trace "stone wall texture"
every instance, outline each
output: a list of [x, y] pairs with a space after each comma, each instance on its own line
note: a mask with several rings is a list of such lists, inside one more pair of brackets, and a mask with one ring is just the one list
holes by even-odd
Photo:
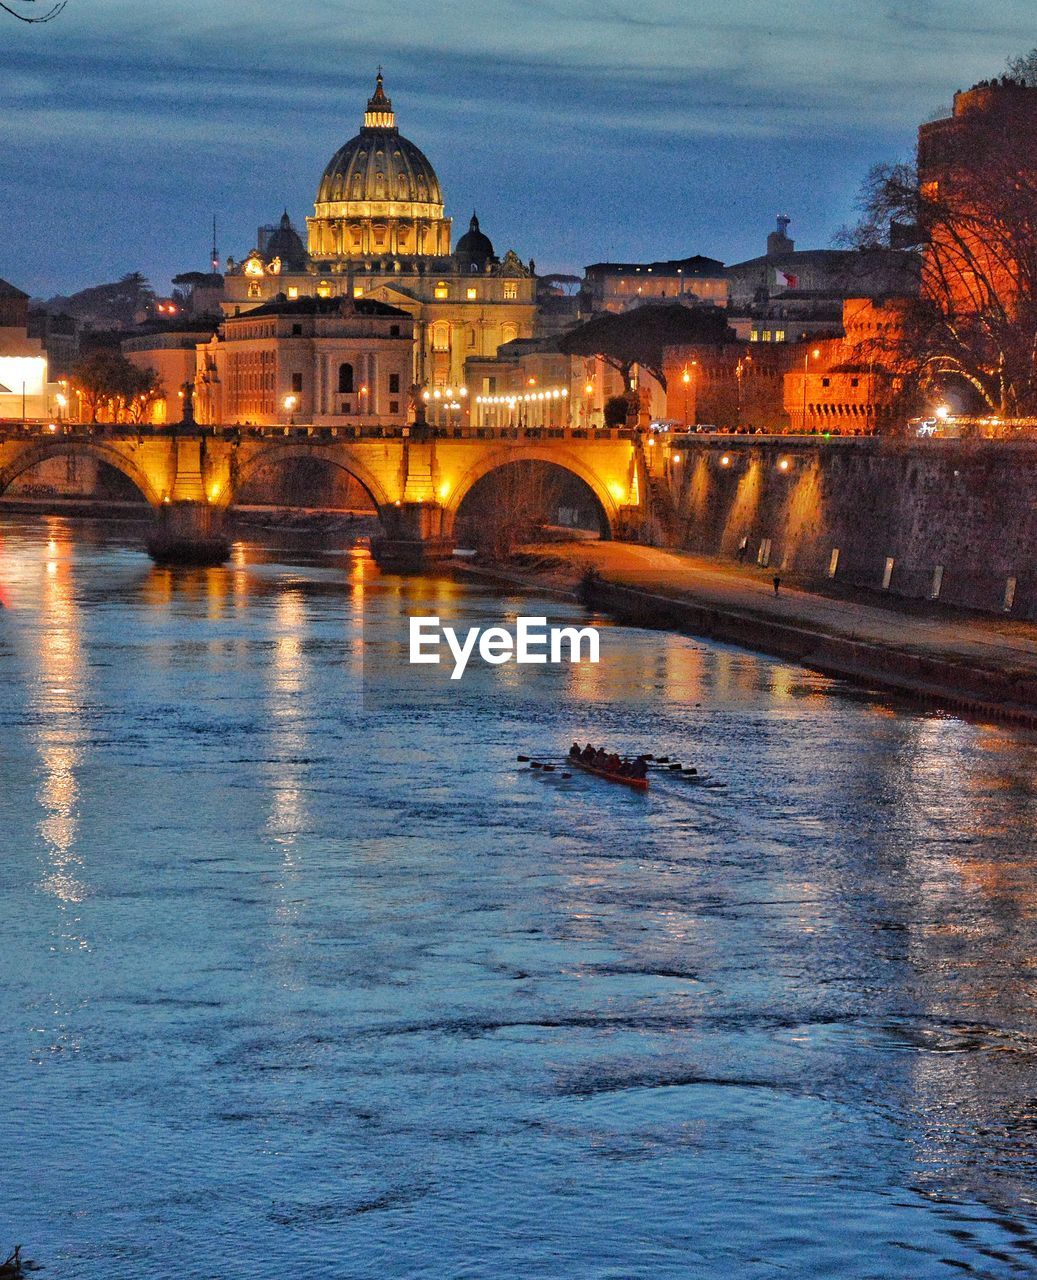
[[[917, 599], [932, 598], [938, 577], [938, 597], [943, 603], [1030, 619], [1037, 618], [1037, 441], [894, 440], [877, 438], [831, 438], [694, 437], [670, 444], [665, 463], [684, 547], [702, 553], [735, 558], [745, 538], [745, 562], [756, 564], [770, 539], [769, 567], [819, 582], [827, 580], [833, 551], [839, 551], [834, 582], [882, 590], [889, 558], [893, 561], [888, 588], [890, 594]], [[1016, 579], [1011, 610], [1004, 608], [1009, 579]]]

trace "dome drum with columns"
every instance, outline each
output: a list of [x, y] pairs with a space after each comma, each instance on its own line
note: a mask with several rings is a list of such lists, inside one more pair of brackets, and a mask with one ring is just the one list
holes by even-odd
[[305, 248], [286, 213], [272, 235], [240, 263], [227, 262], [224, 309], [232, 316], [281, 296], [289, 300], [309, 296], [371, 298], [408, 311], [415, 319], [414, 379], [418, 384], [461, 382], [468, 357], [491, 357], [504, 342], [533, 336], [536, 310], [534, 273], [511, 250], [499, 259], [475, 216], [451, 253], [451, 219], [445, 216], [442, 188], [427, 156], [400, 133], [380, 71], [359, 132], [335, 152], [320, 180], [312, 218], [308, 218]]
[[444, 216], [444, 204], [438, 179], [427, 157], [399, 132], [391, 101], [385, 94], [382, 73], [378, 75], [375, 93], [369, 100], [361, 132], [341, 147], [326, 167], [318, 189], [314, 217], [307, 220], [310, 255], [317, 257], [351, 257], [379, 254], [414, 256], [444, 256], [450, 253], [451, 221]]

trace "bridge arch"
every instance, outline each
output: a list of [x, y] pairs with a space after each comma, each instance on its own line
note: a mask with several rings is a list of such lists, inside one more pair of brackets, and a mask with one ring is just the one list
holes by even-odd
[[444, 503], [451, 525], [455, 522], [461, 505], [476, 483], [488, 475], [510, 465], [531, 462], [540, 462], [567, 472], [583, 482], [590, 490], [600, 506], [604, 520], [602, 536], [610, 539], [614, 536], [619, 520], [619, 501], [602, 476], [574, 451], [536, 445], [523, 440], [521, 449], [499, 448], [481, 456], [454, 484]]
[[341, 446], [329, 450], [326, 446], [315, 446], [302, 441], [273, 444], [256, 449], [238, 464], [233, 483], [221, 495], [217, 504], [225, 507], [233, 504], [239, 491], [263, 468], [299, 459], [314, 460], [346, 472], [362, 487], [378, 511], [392, 503], [378, 479], [357, 457], [353, 451]]
[[152, 507], [158, 507], [163, 499], [145, 472], [123, 451], [99, 441], [91, 440], [63, 439], [59, 437], [28, 445], [0, 470], [0, 494], [4, 493], [16, 478], [34, 466], [55, 457], [72, 455], [89, 456], [119, 471], [133, 484]]

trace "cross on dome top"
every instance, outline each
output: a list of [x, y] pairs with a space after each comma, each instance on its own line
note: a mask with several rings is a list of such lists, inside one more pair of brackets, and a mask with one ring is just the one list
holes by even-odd
[[384, 81], [381, 68], [379, 65], [376, 81], [375, 91], [368, 103], [363, 122], [364, 128], [392, 129], [396, 127], [396, 120], [391, 101], [384, 92]]

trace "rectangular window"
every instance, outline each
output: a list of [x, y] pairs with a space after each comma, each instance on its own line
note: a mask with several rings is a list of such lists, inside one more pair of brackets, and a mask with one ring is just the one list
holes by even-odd
[[401, 333], [400, 327], [398, 324], [390, 325], [390, 337], [399, 337]]
[[294, 393], [298, 393], [302, 391], [303, 387], [303, 379], [301, 373], [293, 373], [291, 379], [291, 388]]
[[821, 385], [824, 387], [830, 387], [830, 378], [824, 376], [821, 380]]
[[398, 393], [400, 389], [400, 376], [397, 372], [389, 375], [388, 380], [388, 389], [390, 393]]
[[476, 288], [471, 286], [466, 289], [466, 298], [470, 301], [476, 300], [478, 296], [478, 292]]
[[444, 284], [438, 284], [434, 290], [434, 297], [438, 300], [446, 300], [449, 296], [449, 288]]
[[784, 330], [776, 330], [774, 336], [774, 340], [777, 342], [784, 342], [786, 335]]
[[289, 286], [287, 290], [287, 295], [290, 300], [294, 300], [298, 298], [299, 294], [298, 286]]
[[503, 288], [503, 295], [505, 300], [516, 300], [518, 296], [518, 287], [516, 282], [506, 281]]
[[298, 323], [293, 323], [291, 327], [291, 332], [292, 336], [300, 336], [302, 333], [302, 325]]
[[364, 295], [364, 291], [363, 287], [359, 285], [355, 285], [353, 289], [353, 298], [362, 298]]
[[389, 405], [389, 410], [390, 414], [397, 414], [399, 411], [399, 400], [390, 400]]

